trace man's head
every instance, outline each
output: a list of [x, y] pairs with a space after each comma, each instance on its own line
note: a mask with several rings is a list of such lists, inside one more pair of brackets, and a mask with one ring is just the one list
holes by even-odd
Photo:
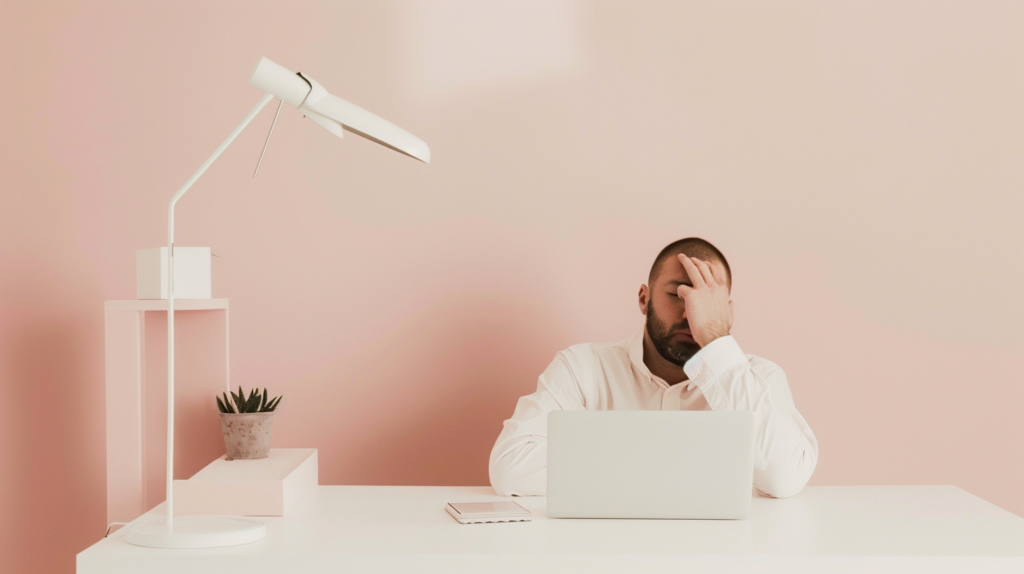
[[712, 267], [724, 272], [731, 289], [731, 270], [725, 257], [715, 246], [703, 239], [692, 237], [675, 241], [664, 248], [657, 256], [651, 268], [647, 285], [641, 285], [639, 296], [640, 309], [646, 316], [647, 334], [659, 354], [669, 362], [681, 366], [701, 348], [693, 339], [686, 318], [684, 301], [678, 296], [678, 285], [693, 285], [678, 258], [679, 254], [704, 260]]

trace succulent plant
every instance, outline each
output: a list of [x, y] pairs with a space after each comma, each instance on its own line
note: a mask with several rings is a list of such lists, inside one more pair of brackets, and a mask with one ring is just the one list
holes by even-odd
[[261, 393], [259, 389], [252, 389], [247, 397], [240, 386], [237, 394], [230, 392], [231, 399], [229, 399], [227, 393], [223, 393], [223, 402], [220, 396], [216, 397], [218, 408], [221, 413], [232, 414], [254, 413], [265, 412], [273, 412], [279, 404], [282, 397], [280, 396], [270, 399], [265, 387]]

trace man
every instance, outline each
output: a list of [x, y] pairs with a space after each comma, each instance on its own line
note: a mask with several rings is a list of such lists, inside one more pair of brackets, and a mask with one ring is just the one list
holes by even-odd
[[729, 332], [733, 323], [730, 268], [723, 254], [709, 242], [698, 238], [686, 238], [666, 246], [654, 261], [647, 284], [639, 287], [639, 309], [646, 317], [645, 326], [629, 340], [616, 344], [579, 344], [560, 352], [539, 379], [537, 391], [520, 399], [511, 419], [507, 420], [491, 454], [489, 467], [491, 484], [499, 495], [544, 495], [546, 488], [546, 415], [553, 410], [749, 410], [755, 414], [755, 437], [754, 488], [774, 498], [796, 495], [808, 481], [816, 465], [818, 448], [815, 436], [794, 405], [785, 374], [776, 364], [759, 357], [744, 354]]

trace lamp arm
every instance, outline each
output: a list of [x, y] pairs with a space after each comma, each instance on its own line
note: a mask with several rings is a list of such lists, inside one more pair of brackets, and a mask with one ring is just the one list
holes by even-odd
[[167, 332], [168, 351], [167, 360], [168, 372], [167, 425], [166, 500], [167, 522], [170, 526], [173, 522], [173, 472], [174, 450], [174, 291], [174, 248], [175, 206], [182, 197], [258, 114], [275, 96], [266, 92], [253, 109], [225, 140], [177, 192], [170, 201], [168, 211], [167, 291], [168, 299]]

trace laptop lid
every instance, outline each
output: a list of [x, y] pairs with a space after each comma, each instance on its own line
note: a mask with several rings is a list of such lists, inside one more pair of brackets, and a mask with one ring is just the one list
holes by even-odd
[[750, 411], [552, 411], [548, 416], [547, 512], [550, 517], [575, 518], [741, 519], [748, 517], [752, 493], [754, 416]]

